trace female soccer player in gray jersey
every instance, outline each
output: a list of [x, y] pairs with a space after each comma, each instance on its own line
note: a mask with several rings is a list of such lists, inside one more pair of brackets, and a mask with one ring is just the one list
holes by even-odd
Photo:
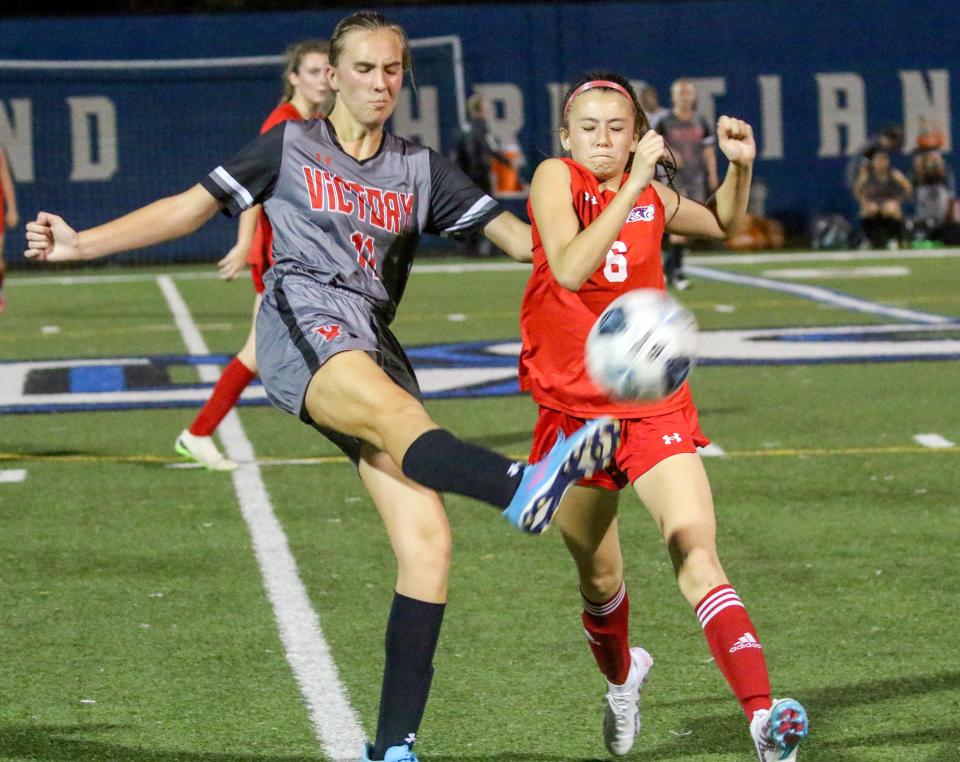
[[619, 438], [618, 425], [609, 419], [594, 420], [558, 444], [537, 464], [523, 467], [491, 451], [464, 443], [435, 424], [424, 409], [411, 365], [388, 327], [403, 292], [419, 234], [478, 230], [516, 258], [530, 260], [530, 228], [496, 204], [437, 152], [385, 133], [384, 124], [394, 110], [411, 57], [405, 31], [378, 14], [363, 11], [341, 20], [330, 40], [331, 83], [338, 96], [328, 120], [283, 123], [265, 133], [190, 190], [155, 202], [109, 223], [77, 233], [60, 217], [42, 211], [27, 227], [27, 258], [55, 261], [90, 259], [179, 237], [198, 229], [220, 209], [233, 216], [261, 202], [273, 226], [275, 263], [265, 279], [266, 290], [257, 322], [257, 364], [271, 402], [327, 433], [356, 460], [361, 479], [379, 509], [398, 562], [398, 578], [386, 636], [386, 659], [376, 740], [363, 750], [362, 760], [417, 761], [410, 749], [424, 709], [432, 676], [432, 661], [446, 601], [451, 536], [439, 492], [451, 491], [493, 504], [517, 527], [537, 534], [547, 527], [565, 491], [579, 479], [606, 466]]

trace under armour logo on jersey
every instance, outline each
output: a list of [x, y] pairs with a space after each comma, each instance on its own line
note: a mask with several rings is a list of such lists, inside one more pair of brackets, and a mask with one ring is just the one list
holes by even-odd
[[314, 328], [313, 332], [321, 336], [326, 341], [331, 341], [341, 336], [342, 332], [341, 326], [337, 324], [326, 324]]
[[669, 434], [663, 435], [664, 444], [669, 446], [672, 442], [675, 443], [679, 443], [682, 441], [679, 432], [675, 432], [671, 435]]
[[597, 205], [598, 201], [596, 197], [592, 195], [588, 192], [584, 192], [584, 200], [588, 202], [593, 205]]
[[626, 223], [630, 223], [638, 221], [650, 222], [654, 220], [655, 210], [654, 204], [649, 204], [647, 205], [634, 207], [629, 213], [626, 219]]

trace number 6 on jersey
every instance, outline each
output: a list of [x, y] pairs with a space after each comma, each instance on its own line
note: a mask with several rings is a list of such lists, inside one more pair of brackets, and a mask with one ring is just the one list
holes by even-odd
[[615, 283], [625, 282], [628, 276], [627, 269], [628, 261], [626, 256], [627, 246], [623, 241], [615, 240], [607, 254], [603, 273], [608, 282]]

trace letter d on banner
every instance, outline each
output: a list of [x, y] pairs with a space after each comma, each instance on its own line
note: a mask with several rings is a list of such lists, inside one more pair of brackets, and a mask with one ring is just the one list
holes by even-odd
[[70, 110], [72, 143], [72, 167], [70, 181], [101, 181], [110, 179], [116, 172], [118, 167], [118, 156], [116, 112], [113, 102], [108, 98], [101, 96], [71, 97], [66, 98]]

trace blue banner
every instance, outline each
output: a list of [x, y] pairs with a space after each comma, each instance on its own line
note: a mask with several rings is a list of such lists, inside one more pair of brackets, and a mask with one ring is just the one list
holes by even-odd
[[[952, 110], [960, 67], [960, 22], [952, 4], [929, 0], [833, 3], [784, 0], [683, 1], [679, 2], [609, 3], [527, 3], [387, 9], [413, 39], [416, 90], [407, 87], [391, 126], [448, 154], [455, 143], [465, 96], [479, 89], [493, 102], [492, 128], [505, 143], [516, 144], [526, 157], [528, 176], [539, 161], [559, 151], [556, 139], [563, 85], [588, 68], [607, 67], [656, 87], [667, 104], [670, 82], [681, 76], [695, 80], [701, 110], [709, 119], [728, 112], [753, 123], [760, 149], [756, 172], [768, 186], [767, 211], [797, 231], [813, 213], [855, 211], [843, 178], [847, 155], [890, 121], [905, 126], [905, 153], [913, 148], [922, 116], [945, 132], [948, 153], [953, 141]], [[62, 213], [75, 227], [89, 226], [191, 185], [253, 137], [280, 94], [278, 54], [293, 40], [329, 35], [342, 10], [294, 13], [2, 20], [0, 30], [0, 140], [7, 149], [24, 218], [41, 209]], [[148, 258], [212, 258], [226, 251], [234, 237], [235, 223], [218, 219], [195, 236], [147, 252]], [[11, 260], [19, 258], [18, 236], [10, 235], [6, 249]]]

